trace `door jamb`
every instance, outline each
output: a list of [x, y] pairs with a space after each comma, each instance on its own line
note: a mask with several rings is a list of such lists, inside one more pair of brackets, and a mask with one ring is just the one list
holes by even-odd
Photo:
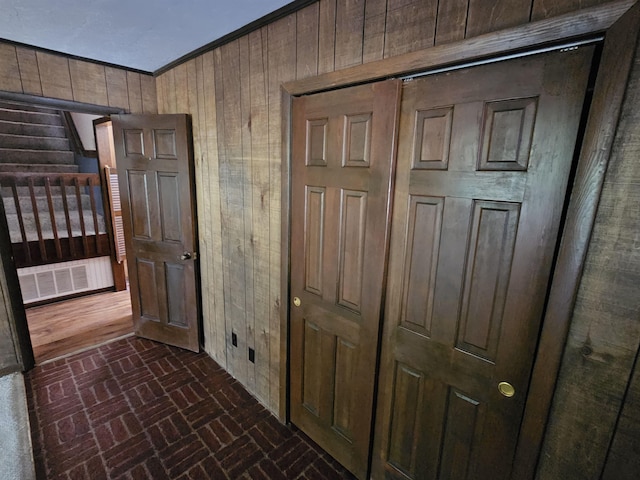
[[290, 265], [292, 100], [295, 96], [380, 80], [535, 49], [569, 41], [604, 34], [605, 40], [586, 129], [578, 161], [576, 176], [571, 191], [565, 224], [559, 240], [560, 246], [550, 287], [548, 305], [541, 323], [541, 332], [533, 367], [512, 472], [512, 478], [534, 478], [577, 293], [596, 216], [599, 200], [636, 46], [637, 37], [640, 24], [640, 4], [633, 0], [620, 0], [611, 3], [460, 41], [283, 84], [281, 88], [282, 136], [282, 184], [280, 332], [280, 419], [289, 421], [289, 339]]
[[[1, 267], [3, 270], [0, 274], [3, 278], [2, 282], [6, 282], [7, 292], [10, 292], [9, 299], [5, 299], [7, 308], [11, 313], [9, 320], [12, 333], [17, 337], [14, 341], [18, 363], [15, 370], [27, 371], [33, 368], [35, 364], [33, 349], [28, 328], [26, 314], [18, 279], [17, 271], [11, 255], [11, 243], [3, 209], [2, 207], [0, 223], [0, 239], [3, 246]], [[108, 115], [126, 112], [120, 108], [97, 105], [73, 101], [5, 91], [0, 91], [0, 100], [14, 101], [32, 105], [84, 113], [100, 115]]]

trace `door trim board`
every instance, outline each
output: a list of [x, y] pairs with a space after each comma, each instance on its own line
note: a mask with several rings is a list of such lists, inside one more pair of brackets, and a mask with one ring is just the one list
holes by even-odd
[[280, 419], [289, 421], [288, 389], [289, 347], [288, 335], [289, 317], [289, 277], [291, 193], [291, 111], [292, 97], [332, 89], [503, 56], [604, 34], [604, 45], [586, 130], [579, 157], [576, 176], [572, 187], [565, 224], [560, 239], [560, 246], [550, 289], [548, 306], [543, 318], [540, 339], [532, 374], [511, 478], [534, 478], [577, 293], [596, 216], [597, 209], [638, 36], [628, 34], [640, 30], [640, 4], [633, 0], [621, 0], [603, 5], [460, 41], [283, 84], [282, 89], [282, 189], [281, 268]]
[[512, 28], [505, 29], [456, 42], [441, 45], [323, 74], [305, 79], [288, 82], [283, 84], [284, 89], [291, 95], [309, 94], [325, 90], [390, 78], [494, 57], [543, 47], [589, 37], [606, 32], [617, 20], [633, 6], [636, 0], [620, 0], [599, 6], [589, 8]]

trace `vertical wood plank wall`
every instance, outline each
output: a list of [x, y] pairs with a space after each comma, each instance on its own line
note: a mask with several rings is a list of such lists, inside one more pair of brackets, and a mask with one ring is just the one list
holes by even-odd
[[7, 43], [0, 42], [0, 90], [112, 107], [122, 108], [130, 113], [157, 113], [157, 98], [155, 80], [152, 76], [80, 60]]
[[[156, 78], [115, 68], [99, 66], [0, 42], [0, 90], [120, 107], [138, 113], [191, 113], [193, 121], [205, 350], [275, 413], [279, 408], [280, 374], [279, 291], [280, 281], [281, 97], [280, 84], [521, 24], [607, 2], [600, 0], [322, 0], [179, 66]], [[603, 471], [606, 478], [622, 478], [611, 466], [632, 454], [630, 445], [639, 443], [640, 432], [628, 422], [640, 425], [638, 370], [635, 366], [640, 338], [637, 287], [640, 282], [637, 233], [640, 166], [636, 161], [639, 133], [640, 119], [631, 106], [637, 105], [640, 86], [633, 80], [619, 132], [612, 166], [608, 175], [577, 303], [538, 478], [597, 478]], [[255, 364], [248, 361], [248, 348], [255, 350]], [[232, 334], [236, 334], [238, 346], [232, 347]], [[637, 79], [640, 60], [636, 59], [635, 74]]]
[[636, 51], [600, 201], [559, 377], [551, 413], [553, 421], [548, 428], [540, 463], [539, 478], [598, 478], [617, 480], [636, 478], [640, 472], [640, 372], [637, 363], [640, 341], [640, 208], [640, 109], [640, 43]]
[[[280, 182], [281, 100], [280, 83], [457, 40], [603, 3], [597, 0], [501, 0], [490, 2], [483, 0], [322, 0], [157, 77], [158, 107], [161, 113], [191, 112], [194, 121], [205, 337], [205, 350], [239, 380], [275, 413], [279, 406], [279, 341], [280, 221]], [[576, 313], [599, 303], [601, 294], [611, 299], [610, 282], [597, 273], [609, 252], [621, 242], [610, 233], [621, 230], [628, 212], [612, 208], [620, 198], [610, 198], [610, 211], [600, 216], [589, 267], [582, 284], [595, 283], [587, 295], [583, 287]], [[625, 357], [615, 375], [621, 384], [627, 385], [632, 366], [629, 361], [636, 353], [639, 333], [630, 326], [624, 339], [613, 334], [609, 324], [593, 320], [592, 335], [597, 335], [601, 346], [611, 343], [611, 358]], [[597, 448], [606, 455], [616, 419], [612, 418]], [[553, 420], [565, 425], [572, 413], [564, 406], [556, 405]], [[575, 462], [575, 444], [568, 444], [564, 458], [546, 459], [550, 463]], [[570, 376], [583, 367], [570, 356], [565, 362], [565, 374]], [[594, 393], [583, 391], [579, 384], [570, 385], [570, 393], [576, 400]], [[628, 298], [637, 298], [621, 287], [635, 285], [622, 276], [618, 293]], [[620, 411], [625, 389], [617, 389], [613, 410]], [[622, 263], [609, 266], [611, 276], [621, 273]], [[248, 362], [248, 348], [255, 348], [255, 364]], [[570, 348], [579, 356], [584, 344]], [[232, 346], [232, 333], [237, 337], [237, 347]], [[637, 177], [640, 168], [629, 165]], [[566, 470], [562, 478], [573, 478]], [[623, 317], [632, 310], [616, 313]], [[631, 194], [625, 205], [632, 206]], [[582, 439], [586, 432], [575, 432]], [[588, 337], [589, 325], [582, 333]]]

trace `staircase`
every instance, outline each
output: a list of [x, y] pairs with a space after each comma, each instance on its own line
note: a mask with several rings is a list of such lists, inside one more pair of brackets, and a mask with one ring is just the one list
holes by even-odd
[[0, 101], [0, 172], [77, 173], [79, 168], [75, 165], [74, 155], [64, 127], [62, 113], [57, 110]]
[[31, 106], [0, 100], [0, 196], [3, 202], [12, 245], [13, 255], [25, 304], [43, 303], [66, 297], [113, 287], [110, 255], [111, 249], [103, 215], [99, 212], [101, 203], [100, 176], [96, 173], [79, 173], [79, 168], [75, 163], [75, 155], [65, 127], [64, 113], [51, 108]]
[[3, 201], [17, 267], [40, 265], [107, 254], [107, 250], [99, 242], [97, 233], [105, 233], [104, 218], [96, 212], [101, 201], [99, 175], [78, 173], [75, 156], [65, 130], [63, 112], [53, 109], [0, 101], [0, 195]]

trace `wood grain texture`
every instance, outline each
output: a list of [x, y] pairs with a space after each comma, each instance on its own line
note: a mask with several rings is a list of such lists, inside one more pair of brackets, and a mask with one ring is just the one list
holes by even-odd
[[[163, 75], [165, 83], [165, 88], [167, 93], [165, 101], [165, 108], [166, 112], [178, 112], [177, 105], [176, 75], [177, 73], [179, 76], [179, 69], [175, 69], [170, 71]], [[181, 90], [183, 88], [181, 84], [180, 86]], [[141, 81], [142, 84], [142, 78]]]
[[[196, 214], [198, 230], [198, 248], [199, 258], [198, 265], [199, 269], [203, 323], [204, 350], [208, 352], [209, 346], [213, 341], [214, 332], [211, 328], [211, 320], [212, 311], [209, 293], [202, 290], [203, 286], [210, 284], [210, 271], [211, 251], [207, 248], [208, 242], [207, 228], [208, 214], [208, 173], [205, 173], [205, 160], [207, 152], [206, 143], [206, 119], [204, 97], [203, 56], [194, 59], [193, 72], [189, 74], [190, 104], [192, 98], [195, 103], [193, 107], [196, 113], [192, 118], [194, 145], [194, 158], [196, 205]], [[191, 79], [194, 75], [193, 84]]]
[[243, 182], [242, 188], [243, 202], [242, 212], [245, 250], [244, 255], [244, 267], [245, 303], [244, 307], [246, 323], [246, 337], [247, 349], [240, 353], [245, 357], [247, 368], [247, 386], [252, 391], [256, 391], [256, 367], [255, 362], [249, 362], [249, 350], [255, 351], [255, 345], [256, 325], [254, 297], [254, 266], [255, 246], [252, 240], [253, 236], [253, 197], [252, 178], [251, 109], [251, 77], [249, 45], [249, 35], [239, 38], [240, 80], [241, 97], [240, 108], [240, 131], [242, 150], [242, 161], [241, 165]]
[[[242, 161], [251, 162], [251, 176], [243, 181], [251, 184], [251, 235], [245, 235], [249, 225], [244, 223], [240, 248], [247, 249], [246, 241], [252, 239], [254, 336], [256, 352], [255, 377], [256, 395], [263, 399], [261, 381], [268, 382], [270, 392], [267, 404], [272, 411], [278, 412], [280, 390], [286, 387], [280, 379], [279, 363], [280, 321], [277, 313], [280, 306], [279, 282], [281, 205], [280, 201], [281, 149], [280, 139], [283, 123], [280, 86], [283, 81], [288, 92], [299, 94], [329, 87], [345, 85], [469, 59], [485, 58], [508, 46], [506, 51], [532, 47], [570, 36], [605, 30], [613, 18], [633, 3], [616, 4], [612, 13], [596, 9], [574, 16], [556, 17], [536, 23], [459, 41], [466, 30], [467, 1], [423, 2], [431, 13], [439, 5], [437, 30], [413, 30], [415, 37], [407, 36], [403, 39], [407, 53], [382, 60], [388, 42], [387, 11], [392, 2], [385, 0], [366, 0], [363, 12], [353, 10], [356, 19], [336, 17], [337, 9], [347, 7], [345, 1], [322, 0], [300, 11], [249, 35], [250, 137], [250, 155]], [[200, 163], [196, 160], [196, 172], [203, 177], [198, 198], [205, 335], [205, 349], [222, 365], [226, 364], [225, 325], [228, 318], [224, 300], [225, 285], [223, 264], [229, 261], [223, 250], [223, 232], [227, 231], [226, 216], [225, 177], [220, 174], [226, 167], [221, 160], [233, 146], [225, 136], [220, 119], [224, 117], [223, 85], [215, 82], [233, 62], [240, 62], [239, 57], [213, 61], [219, 50], [199, 56], [196, 65], [198, 88], [197, 101], [203, 132], [198, 143], [203, 143]], [[364, 64], [336, 71], [336, 52], [342, 52], [336, 42], [336, 22], [361, 24], [360, 44], [350, 55], [354, 58], [360, 55]], [[156, 79], [158, 108], [169, 114], [175, 106], [175, 92], [180, 86], [165, 74]], [[439, 45], [417, 51], [427, 35]], [[247, 190], [241, 184], [244, 213]], [[418, 3], [407, 0], [393, 3], [397, 6]], [[270, 323], [260, 321], [266, 309]], [[238, 122], [237, 127], [242, 140], [242, 122]], [[425, 11], [416, 14], [429, 18]]]
[[519, 467], [515, 474], [524, 478], [532, 476], [538, 460], [537, 455], [531, 453], [530, 445], [539, 445], [542, 441], [555, 385], [545, 381], [553, 372], [557, 375], [566, 342], [557, 340], [566, 338], [590, 240], [602, 187], [619, 117], [627, 80], [632, 63], [635, 40], [628, 32], [638, 30], [640, 12], [637, 6], [617, 21], [607, 34], [584, 139], [573, 187], [573, 193], [569, 206], [548, 303], [544, 326], [541, 335], [539, 347], [547, 353], [538, 357], [534, 366], [530, 388], [532, 398], [537, 399], [527, 404], [523, 424], [528, 435], [521, 439], [520, 458], [516, 463]]
[[127, 72], [123, 70], [110, 67], [105, 67], [105, 77], [106, 81], [108, 102], [109, 106], [119, 107], [129, 111], [129, 98], [127, 80]]
[[183, 63], [175, 68], [174, 75], [175, 82], [172, 86], [175, 97], [175, 112], [185, 113], [189, 112], [188, 95], [189, 88], [187, 78], [187, 63]]
[[281, 393], [286, 390], [286, 384], [281, 381], [285, 372], [280, 371], [281, 342], [280, 308], [287, 308], [281, 305], [280, 285], [280, 229], [282, 218], [281, 206], [282, 110], [281, 85], [295, 77], [295, 18], [286, 17], [268, 26], [269, 43], [267, 56], [268, 66], [268, 82], [267, 86], [268, 104], [269, 184], [269, 275], [269, 348], [270, 352], [269, 371], [270, 396], [269, 405], [277, 413], [280, 407]]
[[486, 33], [527, 23], [529, 20], [531, 5], [531, 0], [495, 0], [491, 3], [484, 0], [469, 0], [468, 17], [466, 33], [467, 38], [474, 37]]
[[71, 59], [69, 61], [69, 68], [71, 79], [74, 100], [79, 102], [88, 103], [94, 102], [100, 104], [108, 105], [107, 87], [105, 73], [105, 67], [97, 64]]
[[[394, 160], [394, 143], [388, 140], [395, 137], [397, 112], [401, 83], [397, 81], [388, 81], [294, 99], [292, 115], [292, 127], [290, 281], [291, 294], [301, 300], [290, 312], [291, 420], [359, 478], [365, 478], [369, 450], [380, 322], [386, 261], [389, 220], [387, 212]], [[309, 122], [323, 122], [318, 136], [308, 134]], [[323, 167], [318, 168], [307, 152], [313, 152]]]
[[365, 14], [363, 40], [363, 63], [367, 63], [376, 60], [382, 59], [384, 55], [384, 50], [385, 40], [387, 0], [367, 0], [365, 7]]
[[42, 90], [38, 65], [35, 51], [34, 50], [22, 47], [16, 47], [16, 51], [20, 70], [20, 76], [22, 83], [22, 89], [24, 94], [42, 95]]
[[438, 2], [434, 0], [388, 0], [385, 33], [384, 57], [389, 58], [405, 53], [424, 49], [433, 45], [435, 36]]
[[361, 83], [403, 74], [428, 70], [437, 66], [446, 66], [495, 56], [497, 53], [504, 54], [524, 49], [531, 49], [568, 38], [583, 36], [606, 31], [611, 25], [616, 20], [634, 4], [634, 0], [622, 0], [617, 2], [516, 27], [506, 29], [457, 42], [437, 46], [404, 54], [333, 72], [322, 73], [320, 69], [317, 77], [287, 83], [283, 86], [291, 96]]
[[[155, 80], [151, 75], [139, 74], [141, 86], [142, 108], [142, 113], [148, 114], [153, 113], [157, 113], [158, 109]], [[132, 108], [131, 113], [137, 113]]]
[[155, 78], [158, 109], [158, 113], [161, 114], [166, 113], [165, 103], [168, 95], [168, 92], [165, 91], [165, 77], [166, 73], [162, 74]]
[[282, 306], [280, 310], [280, 375], [279, 384], [286, 387], [279, 389], [279, 408], [278, 415], [283, 420], [288, 421], [290, 416], [290, 395], [288, 385], [290, 381], [289, 366], [289, 332], [290, 320], [289, 309], [285, 307], [290, 305], [291, 298], [289, 285], [290, 275], [290, 266], [291, 246], [290, 237], [291, 227], [290, 223], [291, 201], [291, 165], [292, 113], [293, 97], [282, 89], [281, 96], [282, 125], [281, 138], [282, 143], [281, 186], [281, 210], [285, 213], [282, 218], [287, 220], [280, 223], [280, 302]]
[[127, 289], [119, 292], [95, 294], [57, 303], [27, 309], [27, 317], [36, 363], [40, 363], [87, 348], [104, 343], [109, 340], [133, 333], [130, 294]]
[[464, 39], [467, 23], [467, 19], [469, 4], [469, 0], [451, 0], [438, 3], [437, 24], [435, 43], [437, 45]]
[[[300, 79], [317, 75], [318, 67], [319, 3], [315, 3], [296, 13], [296, 58], [297, 56], [296, 78]], [[255, 74], [260, 75], [261, 70], [252, 70]]]
[[51, 54], [34, 48], [22, 47], [0, 42], [0, 90], [59, 99], [69, 100], [96, 105], [116, 107], [135, 113], [157, 113], [156, 82], [153, 76], [132, 72], [128, 70], [70, 58], [62, 54]]
[[0, 64], [3, 68], [0, 68], [0, 89], [9, 91], [22, 93], [22, 84], [20, 78], [20, 74], [18, 62], [18, 58], [16, 52], [16, 47], [12, 45], [4, 43], [0, 43]]
[[363, 39], [364, 20], [365, 0], [337, 0], [336, 6], [335, 35], [335, 69], [337, 70], [362, 63]]
[[[640, 281], [640, 253], [637, 247], [637, 233], [640, 228], [640, 214], [636, 206], [640, 200], [640, 171], [637, 160], [640, 149], [640, 142], [636, 134], [640, 120], [640, 114], [635, 106], [640, 102], [640, 58], [636, 50], [625, 98], [613, 144], [584, 268], [560, 371], [539, 468], [541, 478], [592, 478], [600, 476], [605, 466], [606, 456], [614, 434], [640, 342], [640, 325], [637, 320], [640, 312], [640, 298], [637, 294], [637, 286]], [[618, 59], [629, 51], [618, 49]], [[580, 451], [576, 453], [575, 444], [580, 444]], [[597, 418], [598, 428], [591, 427]], [[640, 9], [637, 5], [635, 14], [640, 14]], [[629, 28], [623, 30], [628, 36]]]
[[[132, 72], [126, 72], [126, 81], [129, 110], [132, 113], [144, 113], [143, 110], [140, 73]], [[153, 89], [155, 92], [156, 84], [154, 79]]]
[[40, 72], [43, 96], [68, 100], [74, 100], [69, 69], [69, 60], [65, 57], [37, 51], [36, 54]]
[[594, 6], [612, 1], [613, 0], [533, 0], [531, 16], [532, 21], [550, 17], [577, 10]]
[[[221, 206], [224, 304], [225, 308], [227, 364], [228, 371], [242, 383], [247, 384], [247, 359], [245, 293], [245, 270], [244, 257], [246, 246], [244, 240], [244, 219], [243, 215], [244, 199], [244, 182], [242, 166], [241, 104], [240, 59], [239, 41], [237, 40], [214, 51], [215, 64], [216, 98], [218, 112], [217, 121], [217, 129], [222, 141], [218, 143]], [[233, 341], [235, 335], [235, 346]]]
[[624, 405], [619, 417], [616, 430], [606, 462], [602, 476], [603, 480], [634, 480], [640, 470], [640, 442], [637, 437], [640, 430], [640, 367], [637, 362], [640, 351], [636, 355], [635, 364], [625, 398]]
[[319, 0], [319, 18], [318, 57], [318, 73], [334, 72], [335, 64], [335, 45], [336, 23], [336, 0]]
[[255, 363], [255, 395], [269, 406], [271, 385], [270, 372], [270, 278], [271, 274], [270, 253], [270, 163], [267, 153], [269, 148], [268, 89], [266, 64], [268, 51], [267, 30], [262, 29], [249, 35], [249, 67], [251, 74], [249, 90], [251, 100], [250, 107], [251, 184], [252, 220], [250, 241], [253, 252], [253, 298], [247, 300], [253, 302]]
[[217, 106], [218, 90], [216, 89], [214, 59], [214, 53], [204, 54], [202, 73], [203, 78], [204, 110], [206, 121], [206, 134], [205, 138], [206, 154], [203, 163], [203, 173], [208, 181], [208, 216], [207, 229], [211, 255], [210, 264], [210, 270], [211, 280], [206, 291], [203, 287], [203, 291], [209, 297], [211, 328], [214, 332], [209, 348], [217, 362], [226, 368], [227, 364], [225, 330], [226, 318], [223, 291], [224, 293], [223, 268], [221, 200], [220, 187], [218, 141], [219, 135], [217, 129]]

